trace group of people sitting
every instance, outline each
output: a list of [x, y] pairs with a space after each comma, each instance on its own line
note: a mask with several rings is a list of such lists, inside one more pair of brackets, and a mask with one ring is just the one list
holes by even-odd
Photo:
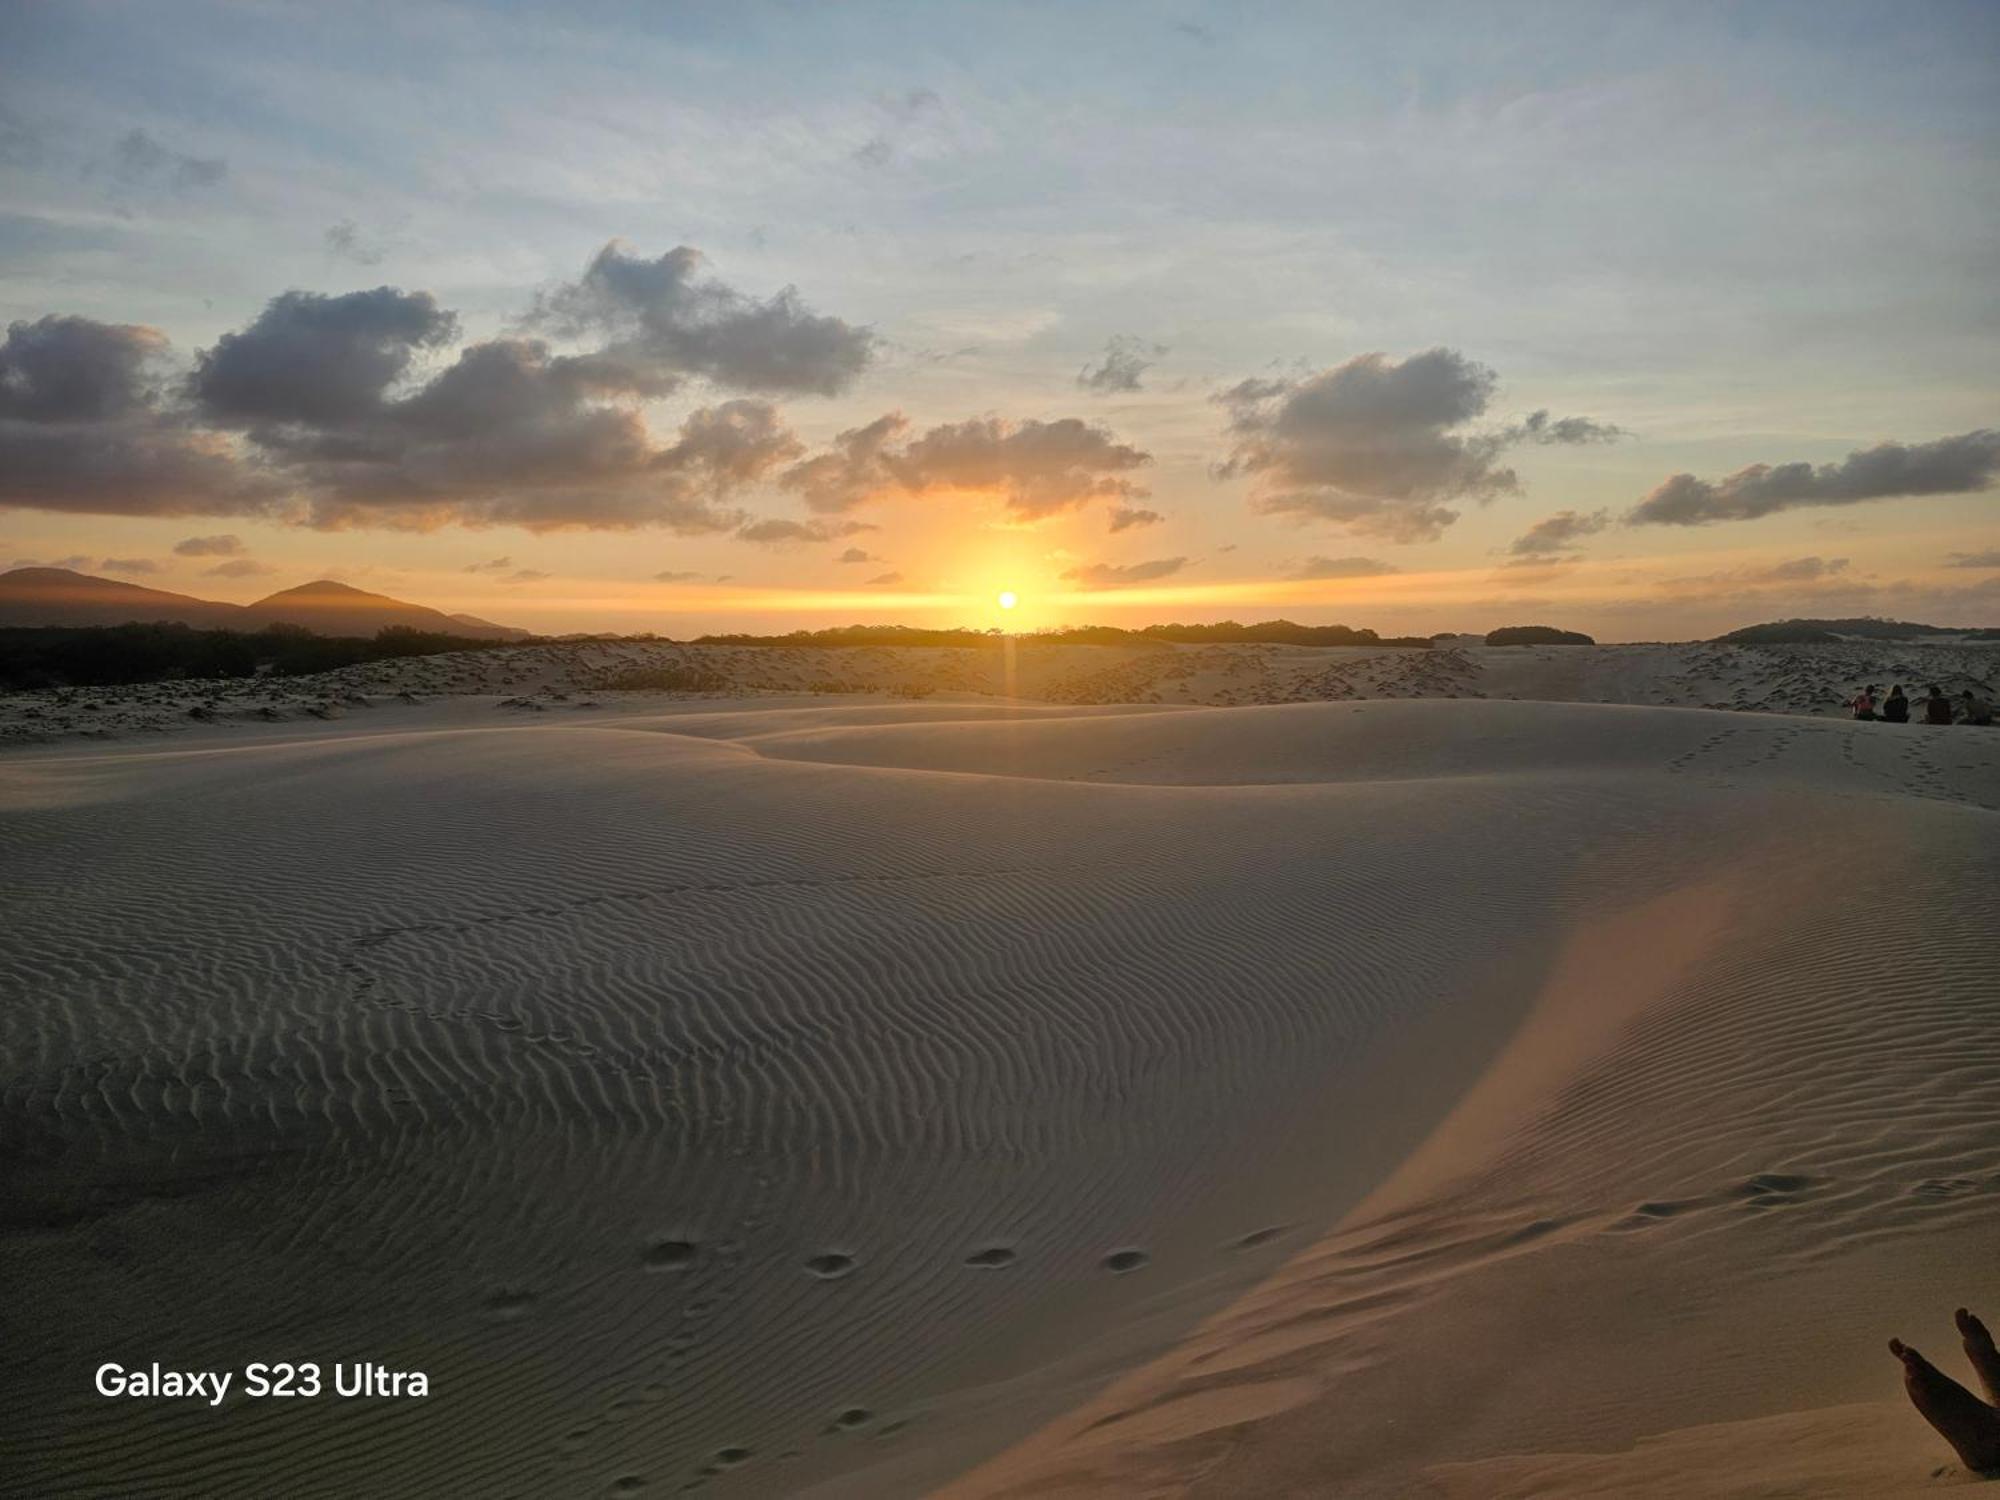
[[[1959, 696], [1958, 712], [1955, 718], [1953, 700], [1945, 695], [1936, 684], [1930, 684], [1922, 701], [1924, 724], [1947, 725], [1957, 722], [1969, 725], [1988, 726], [1993, 725], [1993, 705], [1967, 688]], [[1893, 686], [1887, 697], [1876, 700], [1877, 687], [1869, 684], [1851, 702], [1854, 719], [1906, 723], [1911, 721], [1910, 701], [1900, 685]]]

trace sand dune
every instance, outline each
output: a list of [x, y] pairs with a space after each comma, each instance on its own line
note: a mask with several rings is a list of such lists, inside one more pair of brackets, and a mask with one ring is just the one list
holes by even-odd
[[[504, 712], [476, 693], [328, 722], [215, 725], [166, 742], [21, 748], [0, 756], [0, 892], [6, 1266], [12, 1466], [27, 1493], [822, 1494], [1358, 1494], [1913, 1493], [1963, 1478], [1901, 1400], [1886, 1335], [1938, 1347], [1956, 1301], [2000, 1303], [2000, 956], [1990, 915], [2000, 853], [2000, 735], [1769, 716], [1524, 702], [1367, 701], [1214, 710], [799, 699], [602, 700], [591, 712]], [[317, 1355], [430, 1372], [428, 1401], [168, 1406], [99, 1400], [88, 1374], [104, 1358], [214, 1366]]]
[[1775, 647], [1703, 644], [1507, 647], [1441, 643], [1434, 649], [1254, 645], [1048, 646], [1027, 638], [1003, 649], [698, 646], [636, 641], [579, 642], [382, 661], [306, 676], [0, 693], [0, 744], [187, 730], [204, 726], [340, 719], [370, 708], [397, 710], [437, 696], [481, 699], [507, 714], [632, 710], [673, 698], [812, 693], [874, 695], [913, 700], [980, 697], [1072, 705], [1145, 704], [1228, 706], [1414, 698], [1478, 698], [1692, 707], [1844, 718], [1854, 693], [1865, 683], [1938, 684], [1951, 695], [1970, 687], [1989, 700], [2000, 697], [2000, 644], [1935, 641]]

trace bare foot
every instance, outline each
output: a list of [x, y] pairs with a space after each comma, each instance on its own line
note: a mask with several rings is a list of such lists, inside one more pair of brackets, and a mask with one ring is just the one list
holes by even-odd
[[1888, 1348], [1903, 1364], [1906, 1390], [1920, 1414], [1947, 1440], [1968, 1468], [1982, 1473], [2000, 1469], [2000, 1411], [1978, 1399], [1963, 1386], [1936, 1369], [1918, 1351], [1892, 1338]]
[[1990, 1400], [2000, 1406], [2000, 1349], [1996, 1349], [1994, 1339], [1981, 1320], [1965, 1308], [1958, 1308], [1955, 1314], [1956, 1325], [1963, 1339], [1963, 1347]]

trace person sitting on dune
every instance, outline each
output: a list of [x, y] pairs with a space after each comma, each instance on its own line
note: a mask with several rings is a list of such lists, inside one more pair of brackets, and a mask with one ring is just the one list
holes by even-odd
[[1961, 692], [1962, 708], [1961, 723], [1974, 726], [1991, 727], [1993, 723], [1993, 704], [1977, 695], [1970, 688]]
[[1909, 702], [1901, 686], [1894, 684], [1888, 696], [1883, 700], [1880, 711], [1881, 719], [1888, 722], [1908, 723], [1909, 719]]
[[1874, 696], [1875, 689], [1873, 685], [1868, 685], [1853, 699], [1850, 705], [1855, 719], [1860, 720], [1874, 720], [1876, 716]]
[[1927, 690], [1927, 696], [1924, 702], [1925, 712], [1924, 723], [1932, 725], [1948, 725], [1952, 723], [1953, 716], [1951, 704], [1936, 684], [1930, 684]]
[[1984, 1323], [1966, 1308], [1958, 1308], [1954, 1316], [1966, 1355], [1993, 1405], [1981, 1400], [1966, 1388], [1934, 1367], [1915, 1349], [1892, 1337], [1889, 1349], [1903, 1364], [1905, 1389], [1919, 1413], [1951, 1445], [1967, 1468], [1982, 1473], [2000, 1472], [2000, 1353]]

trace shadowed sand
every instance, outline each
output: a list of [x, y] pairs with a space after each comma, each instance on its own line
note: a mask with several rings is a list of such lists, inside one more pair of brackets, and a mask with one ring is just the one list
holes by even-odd
[[[2000, 1008], [1992, 927], [2000, 737], [1884, 735], [1879, 726], [1630, 707], [1423, 701], [1197, 710], [720, 699], [565, 717], [446, 702], [392, 715], [0, 754], [0, 922], [15, 940], [0, 949], [0, 1271], [9, 1281], [10, 1466], [27, 1493], [428, 1493], [1001, 1494], [1888, 1494], [1943, 1483], [1937, 1441], [1887, 1384], [1879, 1340], [1989, 1273], [2000, 1208]], [[160, 1406], [96, 1398], [89, 1374], [104, 1359], [206, 1368], [317, 1355], [429, 1372], [428, 1401]]]

